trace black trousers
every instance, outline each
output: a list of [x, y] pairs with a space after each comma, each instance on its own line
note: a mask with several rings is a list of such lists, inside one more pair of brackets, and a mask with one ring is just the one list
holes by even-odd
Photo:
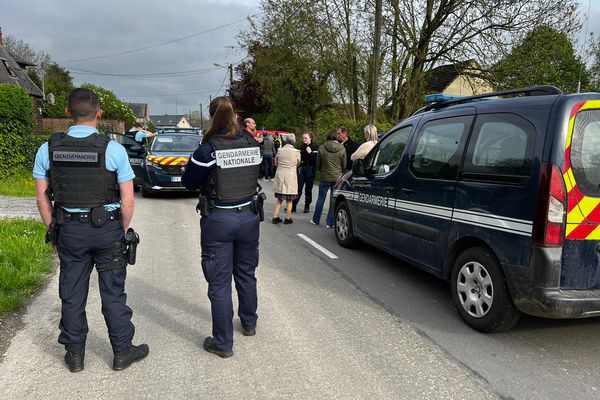
[[312, 202], [312, 192], [315, 174], [315, 167], [307, 165], [305, 166], [301, 166], [298, 170], [298, 197], [293, 203], [294, 211], [302, 195], [304, 188], [305, 198], [304, 204], [306, 209]]
[[207, 216], [201, 218], [200, 224], [201, 230], [202, 267], [205, 278], [208, 283], [208, 296], [211, 303], [212, 325], [212, 332], [217, 349], [224, 351], [231, 351], [233, 344], [233, 327], [232, 276], [235, 283], [239, 303], [238, 308], [238, 315], [243, 326], [247, 328], [255, 328], [257, 321], [257, 292], [255, 271], [258, 265], [260, 224], [259, 216], [248, 211], [222, 210], [216, 209]]
[[[95, 228], [90, 222], [66, 221], [59, 227], [58, 252], [60, 260], [59, 293], [62, 305], [61, 312], [59, 343], [63, 344], [68, 351], [84, 350], [88, 331], [85, 307], [88, 295], [90, 275], [95, 265], [111, 262], [115, 257], [113, 249], [116, 244], [124, 241], [123, 227], [120, 220], [108, 221], [103, 227]], [[135, 329], [131, 321], [132, 311], [126, 304], [127, 296], [125, 292], [126, 267], [98, 273], [102, 310], [108, 330], [110, 341], [114, 352], [129, 350]]]

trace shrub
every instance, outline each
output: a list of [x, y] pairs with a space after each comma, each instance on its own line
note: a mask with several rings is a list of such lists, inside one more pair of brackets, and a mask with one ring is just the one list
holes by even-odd
[[19, 124], [23, 128], [21, 132], [15, 132], [22, 134], [29, 131], [33, 124], [32, 109], [30, 98], [24, 90], [19, 86], [8, 84], [0, 84], [0, 121], [13, 121]]
[[36, 153], [40, 146], [44, 143], [49, 139], [50, 135], [28, 135], [23, 137], [23, 141], [21, 149], [21, 152], [23, 156], [23, 160], [22, 165], [32, 170]]
[[30, 135], [33, 121], [31, 102], [26, 92], [20, 86], [5, 84], [0, 84], [0, 178], [4, 178], [12, 174], [18, 166], [25, 164], [25, 156], [22, 150], [24, 145], [26, 136]]

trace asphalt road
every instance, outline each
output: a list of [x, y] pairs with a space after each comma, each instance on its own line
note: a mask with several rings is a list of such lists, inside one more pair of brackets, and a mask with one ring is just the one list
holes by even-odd
[[[257, 336], [242, 337], [237, 318], [233, 358], [223, 359], [205, 352], [201, 346], [204, 337], [210, 334], [210, 306], [206, 296], [207, 286], [201, 274], [198, 219], [194, 197], [169, 195], [151, 199], [137, 198], [133, 225], [141, 234], [138, 263], [129, 268], [126, 288], [136, 327], [135, 343], [147, 342], [151, 348], [149, 358], [119, 373], [110, 370], [112, 356], [101, 312], [96, 278], [93, 274], [87, 312], [90, 331], [87, 344], [85, 370], [76, 374], [69, 373], [63, 361], [64, 350], [58, 343], [59, 300], [57, 294], [57, 274], [29, 308], [24, 318], [24, 328], [15, 336], [0, 365], [0, 399], [110, 399], [114, 398], [193, 399], [491, 399], [509, 392], [488, 377], [487, 371], [477, 371], [455, 354], [434, 333], [437, 329], [441, 338], [452, 337], [465, 353], [470, 341], [478, 346], [499, 336], [480, 338], [461, 325], [449, 305], [445, 286], [370, 249], [347, 251], [336, 246], [332, 231], [308, 224], [308, 215], [299, 214], [294, 225], [273, 225], [266, 221], [261, 228], [261, 259], [257, 273], [259, 282], [259, 319]], [[339, 258], [331, 259], [297, 235], [306, 235], [335, 253]], [[486, 358], [482, 347], [471, 347], [471, 358]], [[273, 201], [270, 196], [266, 214], [271, 213]]]
[[396, 317], [399, 322], [410, 326], [422, 336], [430, 340], [452, 360], [480, 382], [488, 390], [501, 398], [514, 399], [600, 399], [600, 318], [573, 320], [553, 320], [524, 316], [512, 331], [499, 334], [482, 334], [471, 329], [463, 323], [452, 302], [449, 284], [367, 245], [351, 250], [339, 247], [332, 231], [307, 224], [308, 216], [299, 214], [296, 224], [281, 230], [280, 244], [295, 241], [298, 233], [304, 233], [339, 258], [331, 259], [317, 251], [312, 252], [331, 268], [339, 273], [358, 290]]

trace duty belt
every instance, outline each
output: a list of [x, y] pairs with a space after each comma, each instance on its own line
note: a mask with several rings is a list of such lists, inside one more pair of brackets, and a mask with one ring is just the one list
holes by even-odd
[[234, 212], [250, 211], [251, 209], [251, 204], [249, 204], [247, 205], [229, 208], [222, 208], [217, 206], [213, 206], [215, 207], [211, 209], [212, 212], [217, 211], [236, 211]]
[[[79, 222], [86, 223], [90, 222], [91, 217], [90, 212], [68, 212], [63, 210], [59, 212], [61, 212], [63, 221], [68, 222]], [[121, 215], [120, 210], [114, 210], [112, 211], [108, 211], [108, 220], [112, 221], [121, 219]]]

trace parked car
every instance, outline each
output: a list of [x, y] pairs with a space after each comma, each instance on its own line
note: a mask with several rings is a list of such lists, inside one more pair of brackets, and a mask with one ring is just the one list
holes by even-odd
[[142, 164], [144, 171], [144, 178], [142, 188], [142, 195], [146, 197], [158, 192], [187, 190], [181, 183], [181, 179], [187, 163], [191, 154], [198, 148], [201, 138], [195, 135], [177, 133], [169, 134], [165, 133], [153, 137], [145, 159]]
[[[521, 313], [552, 318], [580, 318], [600, 315], [600, 93], [566, 94], [551, 86], [538, 86], [433, 103], [397, 125], [377, 144], [364, 160], [354, 161], [353, 170], [338, 180], [334, 193], [335, 235], [340, 246], [353, 247], [360, 239], [450, 282], [453, 300], [460, 316], [473, 328], [483, 332], [508, 330], [518, 322]], [[512, 98], [493, 98], [508, 95]]]
[[135, 174], [134, 182], [134, 188], [137, 192], [143, 183], [144, 171], [142, 164], [146, 156], [146, 150], [142, 145], [126, 135], [114, 132], [105, 132], [111, 139], [124, 146], [129, 158], [129, 161]]

